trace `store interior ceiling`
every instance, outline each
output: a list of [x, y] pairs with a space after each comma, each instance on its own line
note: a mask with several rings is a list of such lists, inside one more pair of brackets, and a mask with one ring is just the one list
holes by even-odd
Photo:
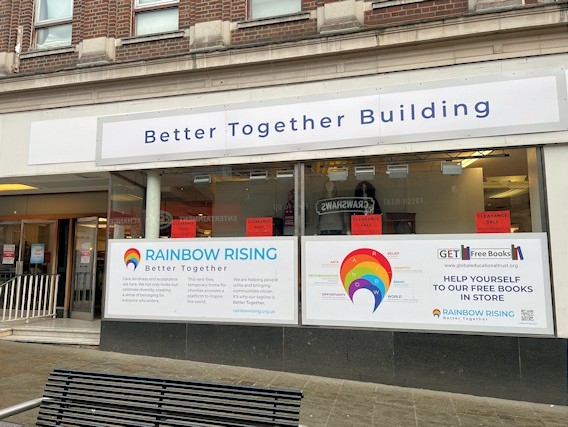
[[[409, 174], [420, 172], [440, 172], [441, 162], [461, 162], [466, 167], [479, 167], [483, 168], [485, 194], [487, 199], [503, 193], [505, 197], [516, 197], [528, 192], [528, 180], [527, 153], [526, 149], [493, 150], [438, 153], [393, 155], [367, 158], [307, 161], [306, 173], [325, 174], [334, 168], [347, 166], [349, 168], [372, 165], [376, 173], [385, 173], [389, 165], [408, 165]], [[292, 178], [290, 163], [271, 163], [264, 165], [242, 165], [230, 166], [210, 168], [200, 168], [198, 172], [188, 169], [187, 173], [179, 173], [179, 169], [165, 171], [163, 182], [168, 194], [164, 197], [179, 198], [183, 195], [187, 201], [189, 187], [194, 188], [199, 198], [212, 196], [210, 183], [227, 180], [262, 180], [275, 178], [278, 172], [285, 178]], [[37, 194], [104, 191], [108, 191], [110, 174], [106, 171], [97, 173], [81, 173], [62, 175], [41, 175], [30, 177], [0, 178], [0, 195]], [[2, 189], [2, 185], [15, 183], [31, 186], [29, 190]], [[193, 181], [188, 185], [188, 173]], [[505, 193], [510, 190], [517, 190], [510, 193]]]

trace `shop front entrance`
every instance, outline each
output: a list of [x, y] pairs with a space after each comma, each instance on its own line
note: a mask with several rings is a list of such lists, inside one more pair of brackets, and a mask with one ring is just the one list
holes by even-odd
[[0, 281], [2, 300], [0, 305], [5, 319], [16, 320], [20, 318], [43, 317], [53, 315], [83, 320], [92, 320], [100, 316], [104, 273], [104, 261], [106, 241], [106, 219], [97, 217], [87, 217], [74, 219], [35, 220], [31, 219], [0, 221]]
[[56, 250], [55, 221], [44, 221], [24, 220], [22, 221], [12, 221], [0, 222], [0, 243], [2, 251], [2, 264], [0, 264], [0, 280], [5, 281], [18, 274], [55, 274], [54, 252]]
[[102, 292], [102, 285], [104, 277], [104, 256], [105, 238], [104, 227], [98, 225], [104, 225], [104, 221], [97, 217], [77, 218], [75, 225], [73, 266], [70, 317], [82, 320], [92, 320], [100, 315]]

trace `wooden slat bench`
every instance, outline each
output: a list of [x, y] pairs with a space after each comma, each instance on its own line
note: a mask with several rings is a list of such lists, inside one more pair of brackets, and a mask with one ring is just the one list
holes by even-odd
[[263, 387], [191, 381], [61, 369], [56, 369], [51, 374], [46, 385], [37, 420], [37, 426], [109, 426], [247, 426], [298, 426], [302, 391], [276, 389]]

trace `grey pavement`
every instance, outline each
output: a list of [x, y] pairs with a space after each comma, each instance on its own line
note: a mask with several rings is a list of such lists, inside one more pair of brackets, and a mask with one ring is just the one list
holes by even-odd
[[[100, 351], [97, 347], [25, 343], [0, 340], [0, 408], [41, 396], [46, 379], [53, 368], [64, 368], [140, 375], [256, 385], [303, 390], [304, 396], [301, 407], [301, 425], [308, 427], [409, 426], [568, 426], [568, 407], [506, 400], [416, 389], [242, 367], [238, 367]], [[34, 426], [37, 408], [22, 414], [16, 415], [2, 421], [28, 426]]]

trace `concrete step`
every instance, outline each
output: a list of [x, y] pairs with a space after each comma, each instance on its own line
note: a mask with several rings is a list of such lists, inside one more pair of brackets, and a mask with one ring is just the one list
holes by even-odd
[[19, 342], [59, 344], [78, 345], [98, 346], [100, 342], [100, 332], [86, 329], [62, 328], [56, 328], [36, 327], [28, 325], [27, 326], [7, 328], [0, 329], [0, 339]]

